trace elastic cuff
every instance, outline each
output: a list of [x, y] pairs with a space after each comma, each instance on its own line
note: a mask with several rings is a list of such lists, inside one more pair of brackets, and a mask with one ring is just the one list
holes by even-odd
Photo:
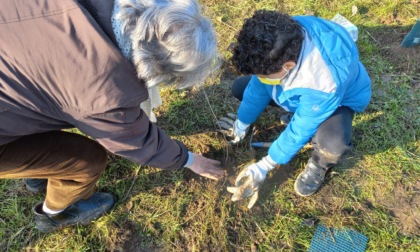
[[251, 124], [246, 124], [242, 122], [238, 119], [237, 120], [237, 125], [238, 129], [242, 131], [246, 131], [250, 125]]
[[277, 165], [277, 162], [274, 161], [270, 156], [271, 155], [267, 155], [266, 157], [265, 155], [265, 159], [273, 166]]
[[267, 156], [263, 157], [259, 162], [259, 166], [264, 169], [266, 170], [270, 170], [274, 168], [277, 164], [268, 154]]
[[185, 163], [184, 167], [189, 168], [191, 168], [192, 163], [193, 165], [194, 160], [194, 156], [192, 152], [188, 151], [188, 158], [186, 164]]

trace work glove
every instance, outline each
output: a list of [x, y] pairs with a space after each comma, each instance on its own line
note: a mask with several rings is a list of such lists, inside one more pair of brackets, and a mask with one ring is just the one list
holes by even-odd
[[250, 124], [247, 124], [243, 123], [237, 119], [237, 115], [232, 113], [228, 113], [227, 117], [222, 117], [215, 123], [222, 129], [217, 131], [232, 139], [228, 143], [234, 144], [239, 142], [243, 139], [244, 139], [249, 129]]
[[250, 165], [241, 171], [235, 181], [235, 187], [227, 187], [228, 192], [233, 193], [232, 197], [232, 201], [237, 201], [248, 197], [252, 197], [251, 198], [248, 204], [249, 209], [253, 207], [258, 198], [258, 192], [264, 181], [268, 172], [276, 166], [276, 161], [272, 160], [270, 156], [266, 156], [256, 163]]

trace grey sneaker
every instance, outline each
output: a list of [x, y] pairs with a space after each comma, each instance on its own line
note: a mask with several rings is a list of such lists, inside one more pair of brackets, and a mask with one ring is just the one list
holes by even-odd
[[43, 205], [43, 202], [38, 203], [32, 208], [35, 215], [35, 228], [44, 233], [48, 233], [67, 226], [88, 224], [92, 221], [97, 219], [107, 212], [113, 207], [115, 200], [112, 194], [97, 192], [92, 195], [88, 200], [81, 200], [71, 205], [61, 212], [54, 215], [45, 214], [42, 209]]
[[315, 193], [321, 186], [325, 178], [325, 177], [327, 170], [317, 166], [313, 163], [311, 159], [310, 159], [303, 172], [299, 174], [294, 184], [294, 188], [296, 193], [301, 196], [309, 196]]
[[36, 193], [45, 192], [46, 190], [47, 185], [48, 181], [47, 179], [37, 179], [27, 178], [22, 180], [24, 181], [24, 182], [28, 191], [29, 191], [32, 193]]
[[290, 122], [293, 116], [293, 113], [288, 113], [286, 114], [281, 116], [280, 119], [280, 123], [283, 125], [287, 126]]

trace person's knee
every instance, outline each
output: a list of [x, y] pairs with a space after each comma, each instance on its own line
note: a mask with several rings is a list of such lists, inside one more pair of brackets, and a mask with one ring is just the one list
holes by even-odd
[[95, 150], [95, 153], [92, 158], [90, 163], [92, 167], [92, 173], [96, 174], [96, 176], [100, 176], [104, 171], [107, 165], [107, 154], [105, 150], [102, 146], [98, 146]]
[[104, 171], [107, 165], [107, 153], [105, 149], [98, 143], [92, 140], [91, 139], [88, 145], [87, 145], [80, 157], [80, 165], [83, 166], [84, 174], [85, 176], [94, 178], [95, 177], [99, 177]]
[[240, 76], [234, 80], [231, 88], [231, 92], [234, 97], [240, 100], [242, 100], [243, 96], [243, 94], [251, 78], [251, 76]]
[[346, 142], [344, 139], [332, 137], [328, 139], [324, 139], [324, 141], [318, 143], [316, 147], [317, 151], [323, 158], [324, 159], [329, 161], [329, 163], [337, 163], [341, 158], [343, 156], [347, 154], [351, 151], [352, 147], [351, 143], [350, 142]]

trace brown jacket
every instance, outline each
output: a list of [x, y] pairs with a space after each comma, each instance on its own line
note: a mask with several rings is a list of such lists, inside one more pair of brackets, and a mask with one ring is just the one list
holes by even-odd
[[182, 143], [173, 140], [154, 124], [153, 125], [138, 105], [147, 99], [148, 94], [143, 82], [138, 80], [133, 65], [123, 57], [115, 43], [111, 25], [112, 0], [91, 0], [95, 13], [91, 14], [92, 10], [85, 5], [81, 6], [76, 0], [0, 0], [0, 145], [10, 142], [24, 135], [75, 127], [95, 139], [110, 151], [138, 163], [166, 169], [174, 169], [182, 167], [187, 159], [187, 149]]

